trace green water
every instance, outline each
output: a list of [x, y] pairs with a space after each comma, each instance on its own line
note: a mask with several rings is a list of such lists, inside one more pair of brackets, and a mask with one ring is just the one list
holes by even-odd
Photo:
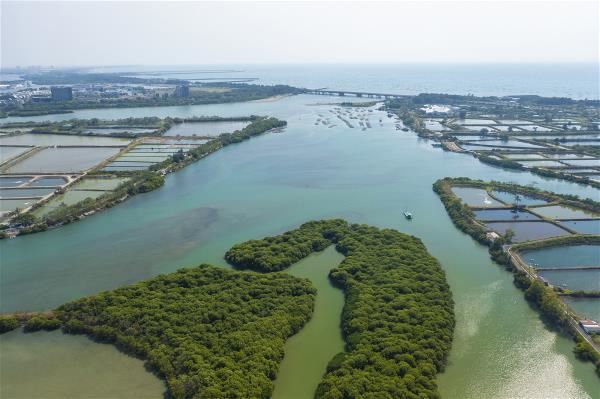
[[142, 361], [128, 356], [120, 352], [112, 345], [95, 343], [84, 336], [64, 335], [60, 331], [50, 332], [41, 332], [25, 334], [20, 331], [14, 331], [0, 336], [0, 397], [4, 399], [59, 398], [87, 399], [112, 398], [119, 397], [126, 398], [161, 399], [166, 388], [161, 381], [145, 370]]
[[312, 399], [316, 388], [325, 372], [328, 362], [338, 353], [344, 351], [344, 341], [340, 330], [341, 314], [344, 303], [344, 296], [341, 290], [332, 286], [328, 277], [329, 271], [337, 266], [343, 260], [343, 256], [336, 251], [334, 245], [320, 253], [313, 254], [292, 266], [286, 272], [295, 276], [310, 279], [318, 291], [313, 315], [311, 319], [302, 330], [287, 341], [285, 347], [285, 356], [278, 373], [272, 399]]
[[[591, 364], [577, 361], [572, 354], [573, 341], [549, 332], [512, 283], [512, 275], [491, 262], [486, 249], [455, 228], [431, 186], [435, 180], [449, 175], [512, 182], [595, 199], [599, 191], [572, 183], [488, 166], [469, 156], [441, 151], [412, 133], [396, 131], [393, 120], [378, 110], [370, 113], [372, 130], [350, 129], [341, 123], [332, 128], [315, 124], [319, 113], [327, 115], [331, 106], [306, 104], [332, 102], [326, 97], [297, 96], [270, 103], [244, 103], [209, 106], [146, 108], [95, 111], [94, 116], [114, 118], [151, 115], [154, 111], [171, 116], [271, 114], [289, 121], [284, 133], [263, 135], [238, 145], [229, 146], [166, 178], [165, 186], [153, 192], [137, 196], [116, 207], [56, 230], [0, 242], [0, 311], [47, 309], [77, 298], [167, 272], [205, 262], [227, 267], [222, 256], [234, 243], [284, 232], [310, 219], [341, 217], [351, 221], [392, 228], [421, 238], [431, 254], [439, 259], [446, 272], [456, 304], [457, 322], [456, 335], [447, 370], [438, 378], [442, 396], [457, 399], [523, 397], [598, 398], [598, 381]], [[296, 363], [295, 373], [302, 376], [314, 364]], [[403, 210], [410, 210], [415, 218], [408, 222], [402, 215]], [[16, 359], [10, 367], [21, 368]], [[320, 332], [319, 337], [330, 334], [329, 330]]]

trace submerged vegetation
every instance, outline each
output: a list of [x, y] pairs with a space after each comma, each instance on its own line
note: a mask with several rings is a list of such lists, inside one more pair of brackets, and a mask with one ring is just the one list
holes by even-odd
[[379, 229], [363, 225], [349, 225], [341, 219], [306, 223], [299, 228], [275, 237], [249, 241], [235, 246], [226, 254], [226, 259], [237, 267], [266, 272], [284, 269], [312, 252], [321, 250], [335, 242], [338, 251], [346, 256], [345, 260], [329, 274], [333, 282], [344, 290], [346, 298], [342, 319], [342, 326], [347, 345], [347, 351], [336, 356], [330, 363], [316, 394], [316, 398], [407, 398], [438, 397], [435, 374], [443, 370], [451, 344], [454, 325], [453, 303], [445, 275], [438, 262], [430, 256], [419, 239], [388, 229]]

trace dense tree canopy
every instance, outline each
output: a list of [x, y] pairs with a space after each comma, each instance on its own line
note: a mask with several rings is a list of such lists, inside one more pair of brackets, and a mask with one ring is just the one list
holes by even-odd
[[101, 341], [112, 342], [129, 352], [146, 359], [151, 368], [166, 379], [170, 394], [175, 398], [270, 398], [276, 373], [283, 356], [283, 348], [286, 338], [300, 330], [312, 313], [315, 291], [309, 281], [284, 274], [262, 274], [230, 271], [205, 265], [196, 268], [183, 270], [146, 281], [75, 301], [62, 306], [55, 313], [69, 333], [88, 333]]
[[330, 275], [333, 281], [344, 289], [346, 296], [342, 325], [347, 344], [347, 351], [336, 356], [330, 363], [316, 394], [316, 398], [434, 398], [439, 396], [435, 380], [436, 373], [443, 370], [451, 344], [454, 325], [453, 303], [444, 272], [437, 261], [429, 255], [419, 239], [388, 229], [383, 230], [363, 225], [349, 225], [341, 219], [306, 223], [297, 229], [278, 236], [248, 242], [234, 246], [225, 256], [228, 261], [239, 267], [262, 271], [281, 270], [311, 253], [336, 242], [338, 250], [347, 257]]

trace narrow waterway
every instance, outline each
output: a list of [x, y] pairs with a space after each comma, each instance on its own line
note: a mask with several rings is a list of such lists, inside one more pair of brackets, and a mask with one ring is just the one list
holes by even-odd
[[[598, 398], [598, 381], [591, 364], [574, 359], [572, 341], [547, 330], [512, 282], [512, 275], [490, 261], [487, 249], [456, 229], [431, 187], [435, 180], [449, 175], [511, 182], [597, 199], [598, 190], [576, 184], [488, 166], [467, 155], [444, 152], [409, 132], [398, 131], [384, 112], [373, 110], [369, 117], [373, 129], [348, 128], [341, 122], [332, 127], [315, 123], [323, 115], [330, 118], [331, 105], [314, 105], [339, 100], [308, 96], [295, 96], [271, 103], [226, 104], [217, 106], [169, 107], [157, 109], [165, 116], [270, 114], [287, 120], [289, 125], [282, 134], [269, 134], [226, 148], [170, 176], [162, 189], [135, 197], [114, 208], [56, 230], [0, 242], [0, 311], [48, 309], [78, 298], [188, 266], [210, 263], [227, 267], [222, 256], [234, 243], [284, 232], [308, 220], [339, 217], [355, 222], [393, 228], [421, 238], [432, 255], [438, 258], [446, 272], [454, 296], [457, 319], [456, 334], [446, 372], [440, 376], [440, 393], [447, 398], [505, 398], [519, 396], [531, 398]], [[152, 115], [152, 108], [82, 111], [81, 113], [111, 118]], [[298, 361], [289, 372], [304, 375], [314, 364]], [[3, 346], [2, 352], [26, 339], [21, 335]], [[16, 370], [27, 370], [17, 357], [8, 366]], [[411, 210], [415, 220], [404, 220], [402, 210]], [[2, 379], [1, 383], [19, 384], [27, 381]], [[50, 344], [38, 348], [41, 354], [51, 350]], [[61, 373], [59, 364], [48, 373]], [[317, 335], [332, 334], [328, 327]], [[32, 370], [28, 377], [37, 378]]]
[[342, 291], [331, 284], [328, 276], [330, 270], [338, 266], [343, 259], [342, 255], [336, 251], [333, 245], [323, 251], [310, 255], [284, 272], [297, 276], [310, 279], [318, 291], [316, 296], [313, 316], [300, 332], [290, 338], [285, 344], [285, 356], [279, 370], [272, 399], [312, 399], [317, 386], [326, 370], [326, 366], [335, 355], [344, 350], [344, 341], [340, 330], [341, 314], [344, 303], [344, 295]]

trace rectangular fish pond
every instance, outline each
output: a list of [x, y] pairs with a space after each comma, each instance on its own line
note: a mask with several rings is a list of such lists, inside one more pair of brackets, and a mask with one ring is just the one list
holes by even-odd
[[501, 207], [505, 205], [494, 199], [489, 196], [486, 190], [477, 188], [465, 187], [452, 187], [453, 192], [461, 201], [470, 206], [483, 207]]
[[515, 242], [520, 242], [532, 240], [538, 240], [553, 237], [568, 235], [570, 235], [569, 232], [548, 222], [537, 222], [533, 221], [525, 222], [517, 222], [512, 221], [508, 222], [493, 222], [485, 224], [488, 228], [495, 231], [500, 234], [504, 235], [509, 228], [515, 233], [513, 240]]
[[6, 147], [2, 146], [1, 148], [0, 146], [0, 163], [4, 162], [21, 154], [27, 151], [31, 150], [31, 147]]
[[562, 297], [563, 301], [569, 306], [574, 309], [581, 318], [590, 319], [600, 321], [600, 298], [582, 298], [566, 297]]
[[553, 206], [541, 207], [537, 207], [531, 210], [542, 216], [547, 218], [558, 219], [587, 219], [597, 217], [599, 217], [600, 215], [594, 213], [590, 211], [585, 210], [576, 208], [568, 207], [564, 205], [551, 205]]
[[600, 290], [600, 269], [594, 270], [563, 270], [539, 271], [538, 274], [551, 284], [572, 290], [583, 290], [596, 291]]
[[92, 148], [89, 147], [85, 148], [47, 148], [40, 151], [28, 158], [8, 168], [6, 172], [13, 173], [56, 173], [63, 172], [67, 173], [84, 171], [117, 154], [120, 149], [111, 147], [104, 147]]
[[0, 199], [0, 212], [4, 213], [5, 212], [9, 212], [13, 211], [18, 208], [23, 209], [33, 205], [39, 201], [36, 199]]
[[42, 177], [32, 181], [28, 184], [28, 187], [34, 187], [49, 186], [58, 187], [63, 185], [67, 183], [67, 182], [64, 178], [60, 177]]
[[71, 189], [74, 190], [113, 190], [123, 183], [129, 180], [129, 178], [109, 177], [111, 178], [88, 178], [86, 177], [75, 184]]
[[[600, 219], [593, 219], [591, 220], [564, 221], [560, 221], [560, 224], [580, 234], [600, 234]], [[599, 250], [599, 257], [600, 255], [600, 248]]]
[[87, 198], [91, 198], [93, 199], [105, 194], [105, 191], [96, 191], [74, 190], [69, 190], [63, 194], [53, 198], [48, 202], [39, 208], [32, 212], [36, 217], [42, 217], [61, 206], [62, 204], [69, 205], [73, 205]]
[[223, 133], [231, 133], [237, 130], [241, 130], [252, 122], [248, 121], [208, 121], [206, 122], [191, 122], [176, 124], [164, 133], [164, 136], [191, 136], [195, 135], [200, 136], [217, 136]]
[[532, 266], [543, 268], [562, 268], [588, 266], [600, 266], [600, 245], [585, 245], [579, 244], [577, 245], [559, 246], [536, 249], [522, 252], [520, 255], [523, 260]]
[[0, 189], [0, 198], [6, 199], [7, 198], [29, 198], [42, 197], [47, 195], [51, 193], [56, 189], [52, 188], [12, 188], [10, 189]]
[[17, 187], [29, 182], [30, 181], [32, 177], [31, 176], [15, 177], [12, 176], [8, 177], [4, 176], [6, 177], [0, 177], [0, 187]]
[[[508, 204], [512, 204], [516, 202], [516, 194], [514, 193], [503, 191], [492, 191], [492, 195], [502, 201]], [[540, 205], [547, 204], [547, 201], [524, 195], [518, 194], [519, 200], [519, 205]]]
[[538, 167], [554, 167], [558, 168], [562, 167], [566, 167], [566, 165], [557, 161], [551, 160], [543, 160], [539, 161], [521, 161], [517, 162], [519, 163], [525, 167], [529, 168]]
[[6, 137], [0, 137], [0, 145], [18, 145], [41, 146], [69, 145], [76, 146], [99, 146], [108, 145], [125, 146], [131, 142], [131, 140], [123, 138], [103, 137], [87, 136], [65, 135], [41, 134], [23, 134]]
[[492, 209], [488, 210], [480, 210], [474, 211], [476, 218], [483, 221], [490, 220], [504, 220], [508, 221], [515, 220], [539, 220], [539, 217], [534, 215], [529, 212], [519, 210], [515, 211], [508, 209]]
[[511, 159], [538, 159], [542, 160], [546, 159], [545, 157], [539, 154], [523, 153], [524, 154], [512, 153], [508, 154], [504, 153], [506, 154], [501, 154], [504, 158]]

